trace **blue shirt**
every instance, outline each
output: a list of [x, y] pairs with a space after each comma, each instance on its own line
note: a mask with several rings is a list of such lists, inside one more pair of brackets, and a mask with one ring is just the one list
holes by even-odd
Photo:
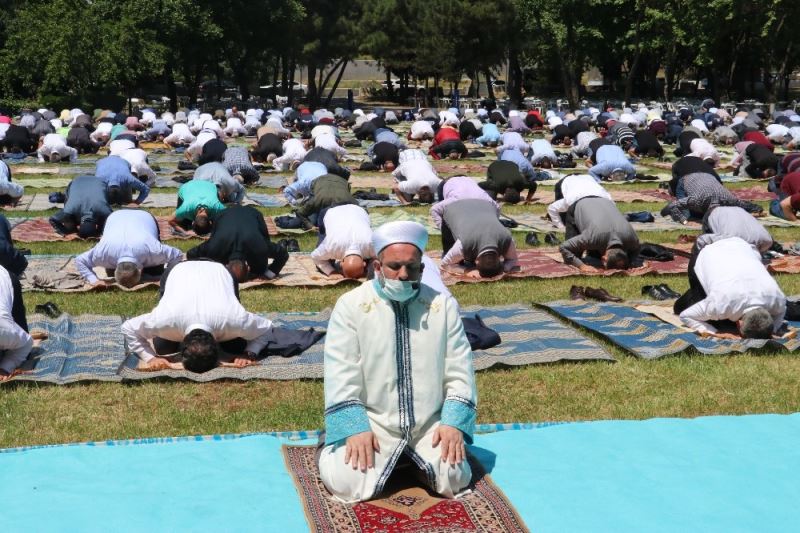
[[599, 181], [601, 178], [609, 176], [615, 171], [619, 170], [625, 173], [628, 179], [633, 179], [636, 173], [634, 166], [627, 157], [622, 149], [616, 145], [603, 145], [597, 151], [596, 160], [598, 162], [589, 169], [589, 174]]
[[150, 191], [149, 187], [131, 173], [129, 163], [118, 156], [108, 156], [97, 161], [95, 175], [103, 181], [107, 187], [115, 186], [121, 189], [130, 191], [134, 190], [139, 191], [139, 195], [135, 202], [141, 204], [148, 195]]
[[[517, 165], [521, 174], [529, 181], [535, 180], [536, 172], [532, 164], [522, 153], [517, 150], [506, 150], [500, 156], [499, 160], [513, 162]], [[549, 176], [544, 179], [549, 179]]]
[[299, 165], [296, 170], [296, 181], [286, 187], [283, 192], [290, 204], [294, 204], [302, 198], [311, 196], [313, 182], [319, 177], [328, 173], [327, 169], [323, 163], [308, 161]]
[[500, 132], [496, 125], [491, 123], [487, 123], [483, 125], [481, 132], [481, 136], [476, 139], [476, 142], [483, 145], [484, 143], [493, 142], [498, 142], [501, 136]]

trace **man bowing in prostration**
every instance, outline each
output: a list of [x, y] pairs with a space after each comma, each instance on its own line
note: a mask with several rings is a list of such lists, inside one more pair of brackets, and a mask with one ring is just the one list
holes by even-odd
[[346, 503], [367, 500], [380, 494], [394, 468], [405, 461], [413, 465], [432, 490], [445, 497], [455, 497], [470, 484], [471, 471], [466, 459], [465, 442], [471, 442], [475, 423], [477, 395], [470, 347], [454, 300], [421, 283], [422, 255], [428, 236], [423, 226], [413, 222], [394, 222], [382, 226], [373, 233], [375, 278], [340, 297], [331, 316], [326, 339], [324, 360], [326, 436], [319, 460], [321, 479], [333, 496]]

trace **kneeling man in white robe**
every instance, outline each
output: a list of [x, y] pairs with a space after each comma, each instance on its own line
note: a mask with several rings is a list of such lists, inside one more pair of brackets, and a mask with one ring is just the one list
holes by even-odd
[[471, 443], [475, 424], [477, 397], [471, 351], [455, 301], [421, 282], [423, 252], [428, 236], [423, 226], [413, 222], [394, 222], [382, 226], [373, 233], [375, 278], [340, 297], [331, 316], [326, 337], [324, 363], [326, 439], [319, 460], [321, 479], [336, 499], [346, 502], [362, 501], [377, 497], [403, 454], [414, 465], [431, 489], [444, 497], [453, 497], [467, 489], [471, 479], [471, 471], [466, 459], [465, 442]]

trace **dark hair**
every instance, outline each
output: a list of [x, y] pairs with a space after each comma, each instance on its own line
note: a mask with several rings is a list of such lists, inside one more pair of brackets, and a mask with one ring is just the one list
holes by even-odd
[[520, 202], [521, 198], [519, 191], [513, 188], [508, 187], [504, 192], [503, 201], [507, 203], [515, 204]]
[[185, 336], [183, 342], [183, 347], [181, 352], [183, 365], [186, 370], [196, 373], [203, 373], [212, 369], [217, 366], [219, 350], [218, 344], [212, 335], [204, 330], [194, 329]]
[[249, 268], [247, 263], [242, 259], [230, 259], [227, 264], [226, 267], [231, 274], [234, 279], [239, 283], [243, 283], [247, 280], [249, 272]]
[[489, 251], [478, 256], [475, 262], [476, 266], [481, 277], [486, 278], [493, 277], [499, 274], [502, 270], [502, 263], [500, 260], [499, 254], [495, 251]]
[[615, 247], [608, 249], [606, 259], [606, 269], [620, 269], [624, 270], [629, 268], [629, 259], [628, 255], [624, 249]]
[[197, 214], [192, 224], [192, 228], [194, 232], [198, 235], [204, 235], [208, 234], [211, 230], [211, 222], [207, 214]]
[[88, 238], [96, 236], [98, 232], [98, 228], [96, 223], [92, 220], [88, 219], [81, 222], [78, 228], [78, 236], [81, 238]]
[[418, 193], [419, 201], [423, 203], [433, 203], [435, 199], [433, 191], [428, 186], [424, 186], [419, 189]]
[[120, 187], [115, 185], [116, 186], [109, 186], [107, 189], [107, 194], [108, 202], [113, 205], [122, 205], [122, 191]]

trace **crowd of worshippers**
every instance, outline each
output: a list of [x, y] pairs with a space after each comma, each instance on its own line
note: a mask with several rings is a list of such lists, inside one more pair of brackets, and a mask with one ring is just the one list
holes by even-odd
[[[663, 213], [683, 222], [699, 218], [703, 232], [694, 245], [689, 266], [689, 289], [673, 306], [684, 323], [702, 335], [765, 338], [783, 334], [789, 304], [760, 256], [775, 246], [771, 236], [752, 214], [758, 207], [735, 198], [718, 181], [719, 158], [708, 139], [729, 126], [738, 155], [734, 165], [754, 177], [772, 179], [770, 186], [786, 195], [775, 206], [789, 219], [800, 204], [798, 157], [776, 157], [759, 136], [766, 117], [754, 110], [732, 118], [707, 103], [697, 112], [662, 113], [656, 109], [536, 113], [494, 109], [402, 112], [327, 110], [229, 110], [214, 116], [195, 112], [155, 115], [151, 110], [132, 117], [101, 111], [93, 119], [77, 110], [48, 118], [45, 110], [24, 114], [15, 125], [3, 129], [5, 148], [13, 159], [36, 150], [35, 129], [40, 133], [38, 158], [52, 162], [75, 160], [76, 152], [93, 152], [106, 144], [109, 155], [98, 161], [95, 175], [75, 177], [66, 191], [64, 208], [50, 219], [56, 231], [101, 239], [75, 260], [79, 275], [97, 288], [112, 284], [96, 275], [99, 267], [119, 285], [129, 288], [150, 280], [159, 282], [158, 302], [151, 312], [124, 321], [121, 333], [145, 370], [177, 368], [205, 373], [225, 361], [238, 368], [256, 364], [270, 344], [282, 341], [279, 330], [269, 319], [246, 310], [239, 301], [239, 283], [279, 277], [289, 255], [285, 248], [271, 242], [262, 213], [241, 204], [245, 186], [259, 180], [253, 160], [295, 173], [296, 179], [283, 190], [301, 222], [319, 228], [319, 242], [310, 257], [323, 275], [367, 280], [338, 299], [329, 321], [325, 343], [325, 429], [317, 453], [321, 480], [334, 497], [347, 503], [366, 500], [381, 494], [393, 470], [414, 468], [430, 489], [447, 498], [463, 493], [472, 477], [464, 449], [474, 433], [477, 399], [468, 323], [442, 280], [441, 270], [458, 269], [467, 276], [490, 278], [519, 268], [515, 240], [499, 219], [499, 199], [511, 203], [532, 199], [538, 180], [551, 178], [549, 169], [569, 163], [555, 152], [553, 145], [570, 146], [572, 156], [588, 158], [589, 172], [561, 178], [546, 213], [554, 225], [565, 227], [566, 239], [559, 248], [565, 262], [585, 271], [635, 267], [642, 249], [635, 231], [601, 183], [636, 176], [631, 157], [663, 155], [662, 142], [674, 142], [679, 152], [670, 187], [676, 197]], [[433, 221], [442, 233], [443, 256], [439, 266], [426, 254], [428, 234], [421, 224], [400, 220], [371, 229], [369, 216], [351, 195], [345, 148], [337, 132], [349, 127], [360, 141], [369, 141], [369, 164], [395, 175], [394, 191], [400, 202], [429, 202]], [[145, 201], [154, 176], [138, 143], [144, 138], [180, 149], [197, 165], [193, 179], [181, 186], [171, 224], [177, 232], [192, 230], [209, 238], [185, 253], [162, 242], [157, 219], [144, 210], [111, 208]], [[28, 260], [13, 244], [8, 221], [0, 215], [0, 380], [8, 380], [29, 355], [35, 341], [28, 331], [20, 281]], [[482, 184], [462, 175], [441, 180], [428, 159], [470, 157], [465, 140], [496, 149], [498, 160], [490, 164]], [[412, 121], [408, 139], [431, 141], [425, 149], [407, 147], [389, 126], [401, 120]], [[781, 140], [791, 148], [797, 115], [782, 114], [773, 121], [788, 128]], [[226, 146], [225, 137], [256, 134], [252, 151]], [[88, 140], [78, 149], [68, 138], [75, 128], [86, 130]], [[536, 128], [552, 131], [551, 140], [522, 138]], [[0, 164], [9, 196], [13, 190], [8, 164]]]

